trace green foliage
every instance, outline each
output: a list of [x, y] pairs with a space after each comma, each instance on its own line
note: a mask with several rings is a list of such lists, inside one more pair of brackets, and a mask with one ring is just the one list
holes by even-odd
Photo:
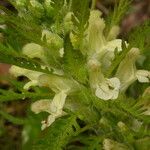
[[132, 117], [144, 122], [144, 123], [149, 124], [150, 122], [150, 117], [146, 115], [144, 115], [144, 112], [148, 111], [147, 110], [144, 105], [144, 103], [140, 101], [142, 99], [141, 97], [140, 100], [137, 100], [137, 101], [133, 99], [129, 99], [128, 97], [128, 99], [124, 98], [124, 99], [119, 101], [119, 104], [118, 101], [116, 105], [126, 113]]
[[60, 119], [53, 124], [51, 128], [48, 129], [47, 134], [46, 134], [39, 138], [41, 139], [37, 139], [37, 142], [33, 144], [33, 145], [32, 149], [41, 150], [41, 149], [46, 150], [49, 146], [52, 149], [59, 150], [63, 149], [67, 143], [70, 138], [71, 137], [75, 135], [76, 133], [80, 128], [77, 122], [76, 121], [76, 116], [73, 115], [64, 119]]
[[[129, 45], [122, 39], [122, 51], [118, 52], [116, 47], [113, 54], [115, 58], [111, 62], [110, 66], [101, 74], [101, 65], [103, 65], [99, 57], [107, 57], [107, 53], [113, 52], [112, 47], [117, 43], [112, 43], [111, 47], [107, 46], [108, 41], [103, 41], [103, 37], [97, 36], [102, 42], [104, 48], [107, 47], [111, 49], [101, 55], [102, 50], [97, 51], [92, 55], [83, 53], [83, 46], [86, 45], [84, 48], [90, 43], [84, 43], [88, 38], [87, 33], [88, 21], [90, 13], [90, 0], [54, 0], [46, 2], [43, 0], [37, 0], [38, 3], [35, 6], [29, 1], [22, 1], [24, 5], [17, 5], [16, 1], [12, 1], [12, 3], [18, 11], [13, 13], [4, 7], [0, 7], [6, 14], [0, 14], [1, 23], [8, 27], [0, 30], [4, 37], [0, 45], [0, 63], [4, 63], [17, 66], [32, 71], [33, 77], [37, 72], [42, 74], [35, 79], [25, 78], [21, 79], [7, 78], [1, 78], [8, 82], [8, 89], [0, 88], [0, 107], [10, 102], [19, 101], [21, 102], [27, 100], [32, 102], [40, 100], [51, 100], [50, 107], [54, 105], [60, 114], [58, 115], [55, 114], [55, 108], [48, 108], [53, 110], [48, 110], [41, 105], [36, 109], [43, 109], [44, 113], [39, 110], [39, 115], [31, 113], [30, 109], [27, 109], [26, 118], [15, 117], [1, 109], [0, 115], [14, 124], [23, 126], [23, 149], [40, 150], [45, 150], [49, 149], [56, 150], [85, 150], [97, 150], [104, 149], [104, 142], [107, 138], [111, 141], [111, 145], [115, 150], [136, 149], [141, 149], [148, 150], [150, 133], [149, 129], [150, 117], [146, 114], [149, 110], [149, 90], [146, 94], [140, 95], [147, 88], [148, 84], [143, 84], [142, 91], [135, 99], [134, 93], [138, 92], [135, 86], [141, 87], [137, 84], [127, 90], [129, 91], [123, 93], [113, 85], [109, 83], [112, 78], [116, 78], [115, 74], [118, 67], [132, 47], [138, 47], [142, 52], [145, 57], [145, 61], [137, 64], [140, 69], [149, 69], [149, 37], [150, 33], [149, 22], [135, 29], [134, 32], [130, 33], [128, 39]], [[119, 23], [131, 3], [131, 0], [120, 0], [116, 5], [113, 13], [108, 18], [106, 26], [106, 38], [111, 28]], [[22, 54], [22, 47], [28, 43], [32, 43], [37, 44], [43, 48], [45, 61], [38, 56], [31, 58]], [[113, 98], [105, 100], [96, 95], [97, 90], [104, 90], [104, 95], [117, 92], [119, 96], [114, 100]], [[50, 115], [55, 116], [55, 121], [47, 128], [41, 131], [41, 120], [48, 121], [44, 118]], [[65, 27], [65, 18], [68, 13], [72, 13], [72, 18], [68, 19], [72, 26], [67, 31]], [[27, 91], [24, 87], [28, 80], [36, 81], [35, 87], [33, 84]], [[77, 47], [74, 47], [71, 37], [71, 33], [77, 41]], [[46, 35], [42, 35], [44, 29], [51, 35], [48, 40]], [[102, 18], [100, 22], [96, 21], [93, 25], [101, 26], [103, 23]], [[43, 77], [43, 85], [41, 77], [43, 75], [53, 79], [47, 80]], [[94, 10], [95, 0], [93, 0], [91, 9]], [[64, 95], [60, 99], [57, 97], [61, 92]], [[64, 97], [66, 98], [64, 106], [61, 104]], [[113, 57], [108, 54], [108, 62]], [[64, 51], [63, 56], [60, 56], [60, 50]], [[96, 74], [92, 79], [91, 72]], [[59, 50], [59, 44], [64, 46]], [[31, 48], [31, 54], [35, 52]], [[136, 71], [133, 73], [136, 79]], [[60, 43], [56, 39], [60, 39]], [[30, 108], [29, 104], [26, 108]], [[99, 46], [99, 43], [94, 42]], [[93, 84], [90, 83], [93, 79]], [[22, 75], [26, 77], [27, 74]]]
[[16, 53], [16, 51], [10, 47], [7, 47], [1, 44], [0, 45], [0, 53], [1, 51], [0, 59], [1, 63], [11, 64], [14, 65], [24, 68], [31, 70], [39, 71], [47, 73], [48, 73], [52, 72], [50, 71], [46, 68], [47, 69], [42, 69], [41, 66], [42, 65], [38, 62], [26, 57], [22, 56], [22, 57], [18, 55], [20, 54]]
[[130, 45], [133, 47], [138, 46], [141, 51], [141, 53], [147, 58], [144, 61], [144, 65], [143, 63], [144, 68], [149, 69], [150, 67], [150, 55], [149, 51], [150, 43], [150, 30], [149, 25], [150, 27], [150, 21], [147, 21], [143, 23], [143, 24], [136, 27], [129, 33], [128, 37]]
[[128, 47], [127, 47], [125, 42], [122, 42], [123, 52], [119, 53], [118, 51], [117, 53], [117, 49], [115, 55], [117, 56], [115, 58], [112, 62], [111, 67], [107, 70], [106, 75], [108, 77], [110, 77], [114, 72], [115, 70], [116, 72], [116, 69], [120, 63], [122, 59], [126, 56], [127, 52], [130, 50], [130, 46]]
[[129, 8], [132, 1], [133, 0], [119, 0], [118, 3], [117, 1], [113, 12], [111, 13], [110, 14], [108, 18], [107, 19], [107, 23], [106, 21], [107, 25], [106, 32], [107, 33], [106, 35], [108, 34], [111, 28], [115, 25], [119, 24], [121, 20]]
[[82, 83], [86, 83], [87, 79], [87, 72], [85, 64], [86, 60], [82, 54], [79, 50], [73, 49], [73, 47], [70, 41], [69, 36], [66, 36], [66, 38], [64, 42], [65, 43], [64, 46], [64, 53], [65, 51], [64, 58], [64, 68], [67, 74], [70, 73], [71, 76], [77, 80]]
[[90, 10], [89, 12], [89, 0], [81, 0], [83, 1], [78, 0], [74, 1], [74, 0], [72, 2], [72, 9], [74, 13], [75, 17], [73, 19], [74, 23], [76, 27], [77, 28], [73, 31], [74, 33], [78, 38], [78, 42], [79, 43], [78, 45], [80, 46], [78, 46], [82, 53], [82, 43], [85, 36], [85, 31], [87, 27]]
[[149, 45], [150, 34], [150, 30], [149, 25], [150, 27], [150, 21], [147, 21], [141, 25], [136, 27], [130, 32], [128, 36], [129, 38], [129, 42], [132, 46], [133, 47], [140, 47], [138, 48], [142, 51], [146, 51], [144, 50], [148, 49]]

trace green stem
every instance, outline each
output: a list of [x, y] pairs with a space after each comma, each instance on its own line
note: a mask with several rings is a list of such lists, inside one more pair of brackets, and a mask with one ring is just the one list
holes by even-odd
[[11, 115], [1, 110], [0, 111], [0, 115], [2, 115], [2, 117], [8, 120], [14, 124], [18, 125], [22, 125], [26, 123], [26, 120], [24, 119], [18, 118]]
[[92, 0], [91, 9], [92, 11], [94, 9], [96, 4], [96, 0]]
[[2, 92], [5, 94], [1, 95], [0, 96], [0, 102], [6, 102], [11, 101], [24, 100], [26, 98], [33, 100], [43, 99], [47, 99], [53, 97], [49, 94], [45, 93], [29, 93], [31, 92], [21, 93], [21, 94], [13, 92], [14, 93], [11, 92], [10, 94], [7, 90], [7, 94], [6, 96], [6, 91], [1, 89], [0, 88], [0, 92]]
[[77, 136], [79, 134], [91, 128], [93, 126], [91, 125], [86, 125], [86, 126], [82, 128], [78, 131], [77, 131], [75, 135]]

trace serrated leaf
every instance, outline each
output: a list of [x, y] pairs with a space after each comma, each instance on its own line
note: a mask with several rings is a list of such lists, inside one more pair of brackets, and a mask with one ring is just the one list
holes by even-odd
[[68, 75], [69, 72], [69, 76], [70, 75], [75, 79], [82, 83], [86, 83], [87, 79], [87, 72], [85, 64], [86, 64], [86, 60], [83, 56], [81, 52], [78, 50], [73, 49], [73, 47], [70, 41], [70, 40], [69, 36], [66, 36], [64, 44], [64, 69]]
[[63, 119], [64, 118], [59, 119], [48, 128], [47, 131], [45, 131], [46, 134], [42, 136], [33, 144], [32, 149], [33, 150], [46, 150], [50, 148], [50, 149], [55, 150], [62, 150], [68, 142], [69, 139], [74, 135], [75, 135], [76, 131], [80, 129], [76, 121], [76, 116], [70, 116], [70, 117]]
[[89, 5], [89, 0], [75, 0], [75, 1], [73, 0], [72, 3], [72, 9], [74, 13], [75, 17], [73, 20], [74, 24], [76, 28], [76, 30], [74, 30], [74, 34], [78, 37], [78, 42], [79, 48], [82, 52], [82, 46], [83, 40], [85, 37], [85, 31], [87, 27], [88, 23], [89, 16], [90, 12]]
[[111, 12], [106, 21], [107, 26], [106, 27], [106, 32], [105, 35], [106, 33], [106, 37], [112, 27], [115, 25], [118, 25], [125, 14], [129, 8], [130, 4], [131, 4], [132, 0], [119, 0], [117, 4], [117, 2], [115, 2], [115, 7], [113, 11], [114, 12]]

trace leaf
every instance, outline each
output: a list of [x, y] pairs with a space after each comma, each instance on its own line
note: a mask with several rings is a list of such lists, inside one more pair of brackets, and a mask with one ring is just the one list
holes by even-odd
[[122, 60], [126, 55], [130, 49], [130, 45], [129, 47], [127, 47], [125, 42], [123, 40], [122, 45], [122, 49], [123, 49], [120, 53], [116, 53], [115, 55], [115, 59], [112, 61], [111, 65], [107, 71], [106, 74], [107, 77], [111, 77], [111, 76], [114, 72]]
[[34, 143], [33, 144], [32, 150], [46, 150], [50, 148], [53, 150], [62, 150], [68, 142], [69, 139], [80, 129], [76, 121], [76, 116], [73, 115], [69, 117], [63, 119], [63, 118], [56, 120], [49, 128], [45, 130], [45, 135], [42, 136]]
[[25, 100], [27, 98], [31, 99], [32, 101], [35, 100], [43, 99], [47, 99], [51, 98], [51, 95], [48, 93], [42, 93], [26, 92], [19, 93], [9, 90], [4, 90], [0, 89], [0, 102], [16, 101], [17, 100]]
[[1, 79], [9, 83], [9, 89], [1, 89], [0, 87], [0, 103], [2, 103], [12, 101], [18, 101], [16, 100], [24, 101], [25, 99], [29, 99], [33, 101], [41, 99], [49, 99], [54, 95], [49, 92], [49, 89], [41, 88], [37, 87], [33, 87], [32, 90], [32, 92], [24, 90], [23, 87], [25, 83], [25, 82], [18, 81], [13, 78], [4, 77], [0, 77], [0, 79]]
[[43, 69], [42, 70], [41, 65], [40, 63], [29, 58], [24, 57], [16, 53], [15, 50], [12, 49], [3, 45], [4, 44], [0, 44], [0, 54], [1, 52], [0, 58], [0, 62], [3, 63], [14, 65], [27, 69], [46, 73], [51, 73], [51, 71], [46, 68], [47, 69]]
[[145, 123], [145, 124], [149, 124], [150, 122], [150, 116], [146, 115], [144, 115], [144, 112], [148, 111], [147, 110], [144, 105], [145, 104], [142, 104], [139, 100], [135, 100], [131, 98], [125, 98], [121, 99], [115, 102], [117, 103], [114, 103], [115, 107], [116, 105], [118, 109], [123, 110], [123, 112], [127, 114], [127, 115], [133, 117], [131, 118], [135, 118]]
[[150, 141], [150, 137], [146, 137], [144, 138], [140, 138], [142, 139], [135, 140], [134, 144], [136, 149], [139, 150], [148, 150], [150, 146], [150, 142], [148, 141]]
[[136, 27], [130, 32], [128, 36], [129, 42], [132, 47], [137, 47], [143, 52], [144, 50], [149, 48], [150, 44], [149, 45], [150, 41], [150, 21], [148, 20], [149, 21], [145, 21], [143, 24]]
[[130, 4], [131, 4], [132, 0], [119, 0], [117, 4], [117, 2], [115, 2], [116, 4], [113, 12], [110, 12], [110, 14], [107, 19], [106, 22], [107, 26], [106, 24], [106, 37], [112, 27], [115, 25], [118, 25], [125, 14], [129, 8]]
[[70, 41], [70, 40], [69, 36], [66, 36], [64, 44], [64, 59], [63, 57], [64, 63], [64, 69], [66, 73], [67, 74], [71, 75], [73, 78], [82, 83], [86, 83], [87, 79], [87, 72], [85, 64], [86, 64], [86, 60], [83, 56], [81, 52], [78, 50], [73, 49], [73, 47]]
[[75, 17], [73, 18], [74, 24], [76, 28], [77, 29], [73, 31], [74, 33], [78, 38], [79, 49], [82, 51], [82, 46], [83, 40], [85, 37], [85, 31], [87, 27], [88, 23], [89, 16], [90, 12], [89, 5], [89, 0], [73, 0], [72, 3], [72, 9], [74, 13]]
[[[73, 140], [72, 144], [70, 144], [67, 148], [67, 150], [79, 150], [77, 149], [82, 150], [101, 150], [102, 148], [102, 142], [104, 139], [104, 137], [102, 135], [100, 136], [93, 135], [87, 136], [83, 134], [81, 135], [74, 138], [73, 138], [72, 142]], [[75, 144], [77, 143], [81, 143], [79, 145]]]

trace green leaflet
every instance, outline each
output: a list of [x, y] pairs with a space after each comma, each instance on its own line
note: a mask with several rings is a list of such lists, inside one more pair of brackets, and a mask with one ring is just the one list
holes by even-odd
[[23, 89], [24, 83], [25, 82], [22, 82], [18, 81], [13, 78], [4, 77], [6, 78], [0, 77], [0, 80], [4, 80], [10, 83], [9, 88], [10, 89], [1, 89], [0, 87], [0, 103], [2, 103], [12, 101], [24, 101], [26, 99], [31, 99], [33, 101], [41, 99], [47, 99], [52, 97], [52, 95], [53, 94], [49, 93], [49, 89], [47, 89], [36, 87], [32, 88], [32, 89], [34, 92], [27, 91]]
[[77, 150], [75, 149], [84, 150], [102, 150], [102, 141], [103, 137], [102, 135], [100, 136], [88, 136], [88, 137], [83, 134], [84, 135], [81, 135], [77, 137], [76, 137], [71, 141], [75, 141], [73, 142], [77, 141], [75, 140], [80, 141], [81, 144], [85, 146], [75, 145], [76, 144], [72, 145], [69, 145], [67, 148], [67, 150]]
[[43, 131], [43, 136], [41, 138], [37, 139], [35, 143], [33, 143], [32, 150], [47, 150], [49, 147], [52, 150], [62, 150], [64, 148], [68, 141], [70, 137], [74, 136], [76, 132], [80, 129], [76, 121], [76, 116], [72, 115], [72, 116], [62, 119], [58, 119], [51, 127], [47, 129], [46, 134]]
[[27, 98], [34, 100], [45, 99], [46, 99], [50, 98], [50, 94], [48, 93], [39, 93], [41, 92], [37, 93], [24, 92], [22, 93], [17, 93], [13, 91], [4, 90], [0, 89], [0, 103], [3, 102], [14, 101], [18, 100], [22, 100], [22, 101]]
[[150, 25], [150, 21], [148, 20], [149, 21], [145, 21], [142, 25], [138, 26], [133, 29], [132, 30], [129, 34], [128, 36], [130, 45], [133, 47], [137, 47], [143, 52], [147, 50], [149, 48], [150, 44], [149, 45], [150, 41], [150, 27], [149, 29]]
[[51, 73], [51, 71], [50, 71], [46, 68], [47, 69], [42, 69], [41, 66], [42, 65], [38, 62], [28, 58], [21, 56], [20, 56], [15, 52], [16, 51], [12, 49], [3, 45], [4, 44], [0, 44], [0, 51], [1, 53], [0, 58], [0, 62], [3, 63], [14, 65], [27, 69], [32, 70], [38, 71], [40, 72]]
[[66, 75], [71, 75], [73, 78], [82, 83], [86, 83], [87, 79], [86, 61], [86, 60], [82, 54], [79, 50], [73, 49], [73, 47], [70, 41], [70, 39], [68, 35], [67, 35], [65, 39], [64, 46], [64, 59], [63, 57], [64, 63], [64, 69], [66, 73]]
[[81, 0], [74, 0], [76, 1], [73, 0], [72, 3], [72, 9], [74, 13], [74, 14], [77, 18], [79, 22], [78, 23], [76, 22], [78, 27], [80, 28], [78, 29], [84, 28], [82, 27], [86, 24], [89, 17], [89, 0], [85, 0], [79, 1]]
[[114, 9], [113, 12], [111, 12], [106, 21], [107, 26], [106, 31], [105, 35], [106, 33], [106, 37], [112, 27], [113, 26], [119, 24], [121, 20], [129, 8], [130, 4], [131, 4], [132, 0], [120, 0], [120, 2], [119, 0], [117, 4], [117, 1]]
[[117, 68], [121, 61], [126, 55], [129, 51], [130, 50], [130, 46], [128, 47], [127, 47], [125, 42], [122, 43], [123, 51], [119, 53], [116, 51], [115, 55], [115, 59], [113, 60], [111, 65], [107, 71], [106, 74], [107, 77], [110, 77], [114, 72], [116, 68]]
[[82, 46], [83, 38], [85, 38], [85, 33], [84, 33], [87, 27], [88, 23], [89, 16], [90, 12], [89, 7], [89, 0], [73, 0], [72, 3], [72, 9], [74, 13], [75, 17], [73, 19], [74, 25], [75, 23], [76, 30], [73, 31], [78, 38], [79, 50], [80, 48], [81, 52], [83, 47]]

